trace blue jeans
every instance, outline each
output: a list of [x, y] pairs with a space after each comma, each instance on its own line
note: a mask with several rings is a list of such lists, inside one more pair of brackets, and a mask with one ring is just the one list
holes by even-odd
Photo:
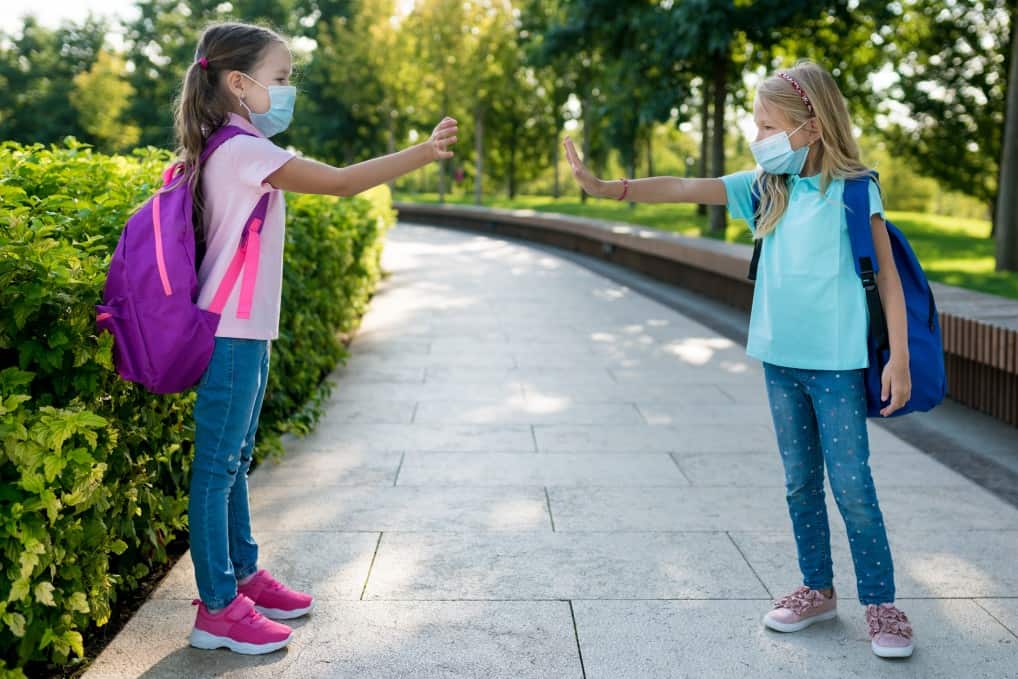
[[257, 572], [258, 547], [251, 535], [247, 482], [257, 427], [268, 375], [270, 346], [268, 340], [217, 338], [211, 361], [199, 383], [195, 408], [195, 455], [192, 467], [189, 503], [190, 547], [200, 599], [211, 609], [224, 608], [237, 596], [237, 580]]
[[863, 370], [825, 371], [788, 368], [765, 363], [764, 368], [770, 405], [785, 475], [786, 496], [797, 546], [799, 565], [806, 586], [816, 590], [832, 587], [833, 577], [828, 516], [825, 502], [824, 475], [825, 462], [832, 492], [845, 524], [856, 574], [859, 599], [864, 605], [894, 602], [895, 593], [892, 561], [885, 528], [870, 471]]

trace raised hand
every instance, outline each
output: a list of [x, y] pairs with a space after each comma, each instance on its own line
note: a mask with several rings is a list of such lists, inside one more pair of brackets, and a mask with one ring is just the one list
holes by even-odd
[[581, 161], [571, 138], [567, 136], [564, 141], [564, 145], [567, 159], [572, 169], [574, 176], [581, 187], [587, 194], [596, 197], [605, 197], [606, 183], [594, 176]]
[[435, 128], [430, 137], [428, 143], [433, 153], [435, 160], [447, 159], [453, 157], [454, 153], [448, 149], [453, 144], [457, 142], [458, 128], [458, 124], [456, 120], [450, 117], [445, 117]]

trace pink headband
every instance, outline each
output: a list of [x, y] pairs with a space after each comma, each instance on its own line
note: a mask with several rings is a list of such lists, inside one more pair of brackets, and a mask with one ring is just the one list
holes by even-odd
[[208, 68], [208, 58], [203, 56], [197, 60], [197, 62], [203, 70], [207, 70]]
[[809, 98], [804, 90], [797, 81], [785, 72], [778, 72], [777, 75], [791, 84], [809, 111], [810, 115], [814, 116], [815, 114], [813, 106]]

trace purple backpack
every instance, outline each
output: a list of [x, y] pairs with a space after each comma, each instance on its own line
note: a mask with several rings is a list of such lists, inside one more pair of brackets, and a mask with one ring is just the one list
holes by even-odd
[[[174, 393], [187, 390], [199, 381], [211, 360], [216, 329], [223, 309], [243, 270], [237, 315], [240, 319], [249, 317], [257, 271], [260, 246], [260, 231], [267, 209], [269, 193], [263, 195], [248, 219], [239, 247], [207, 310], [197, 307], [198, 283], [196, 269], [192, 195], [180, 162], [165, 170], [163, 187], [127, 221], [111, 260], [101, 304], [96, 306], [98, 331], [110, 330], [114, 337], [114, 362], [122, 379], [140, 383], [152, 393]], [[219, 127], [209, 138], [199, 160], [203, 165], [216, 149], [234, 136], [252, 134], [235, 126]]]

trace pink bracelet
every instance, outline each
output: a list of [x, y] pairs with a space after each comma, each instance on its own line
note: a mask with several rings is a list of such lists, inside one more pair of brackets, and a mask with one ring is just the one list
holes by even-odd
[[623, 183], [623, 191], [622, 195], [618, 199], [618, 201], [623, 201], [628, 193], [629, 187], [629, 180], [625, 178], [620, 178]]

